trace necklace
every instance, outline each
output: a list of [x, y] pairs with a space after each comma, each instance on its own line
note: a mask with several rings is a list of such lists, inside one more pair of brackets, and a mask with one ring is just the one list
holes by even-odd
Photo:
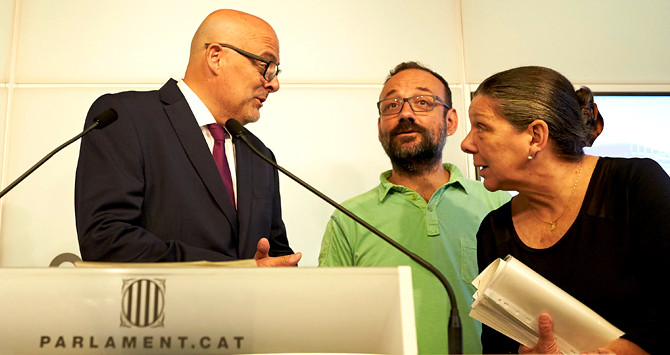
[[582, 160], [575, 182], [573, 186], [571, 194], [569, 200], [561, 214], [554, 220], [549, 222], [541, 219], [537, 216], [535, 208], [530, 205], [527, 200], [527, 204], [531, 211], [534, 217], [543, 223], [550, 224], [550, 231], [554, 231], [556, 228], [556, 224], [563, 215], [567, 210], [570, 205], [575, 192], [577, 186], [579, 182], [583, 166], [583, 160]]

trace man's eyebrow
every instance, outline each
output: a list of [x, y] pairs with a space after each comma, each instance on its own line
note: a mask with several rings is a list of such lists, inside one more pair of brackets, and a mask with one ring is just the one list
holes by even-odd
[[392, 94], [396, 93], [398, 91], [394, 89], [393, 89], [389, 91], [389, 93], [388, 91], [384, 97], [385, 98]]
[[[433, 92], [429, 89], [424, 87], [416, 87], [415, 89], [420, 91], [424, 91], [428, 93], [432, 93]], [[392, 94], [398, 93], [396, 89], [392, 89], [383, 97], [386, 98]]]
[[269, 60], [273, 62], [278, 64], [277, 59], [272, 53], [268, 51], [264, 51], [264, 52], [259, 55], [259, 56]]

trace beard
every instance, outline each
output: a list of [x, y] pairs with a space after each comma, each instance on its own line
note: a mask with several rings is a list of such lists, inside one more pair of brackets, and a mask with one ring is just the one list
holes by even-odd
[[257, 102], [257, 97], [267, 97], [267, 93], [260, 92], [249, 95], [244, 95], [238, 94], [233, 96], [221, 98], [218, 103], [220, 111], [220, 115], [226, 120], [232, 118], [236, 119], [243, 125], [256, 122], [261, 118], [260, 110], [262, 106], [261, 104], [260, 108]]
[[260, 114], [251, 114], [249, 115], [245, 115], [242, 119], [245, 125], [249, 123], [253, 123], [258, 121], [260, 118]]
[[[401, 120], [397, 126], [391, 130], [386, 132], [380, 132], [381, 143], [395, 170], [399, 170], [411, 175], [418, 175], [431, 168], [437, 163], [441, 163], [442, 159], [442, 151], [446, 141], [446, 116], [442, 125], [438, 131], [429, 131], [413, 122], [408, 120]], [[397, 138], [398, 134], [410, 131], [418, 133], [420, 137], [407, 137]]]
[[260, 107], [256, 107], [256, 99], [254, 98], [243, 103], [238, 109], [240, 117], [245, 124], [257, 122], [260, 118]]

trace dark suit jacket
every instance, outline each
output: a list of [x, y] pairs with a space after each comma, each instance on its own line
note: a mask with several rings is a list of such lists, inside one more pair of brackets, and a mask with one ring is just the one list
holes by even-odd
[[[75, 210], [80, 249], [83, 260], [142, 262], [211, 260], [216, 261], [253, 258], [258, 240], [264, 236], [270, 240], [272, 256], [291, 254], [282, 219], [277, 171], [253, 153], [242, 141], [235, 142], [237, 169], [237, 212], [231, 203], [210, 151], [194, 116], [175, 81], [171, 79], [159, 91], [127, 92], [105, 95], [97, 99], [89, 111], [85, 126], [90, 125], [96, 115], [110, 107], [118, 111], [118, 120], [102, 130], [94, 130], [82, 140], [75, 185]], [[248, 134], [249, 140], [266, 155], [274, 159], [272, 152], [255, 136]]]

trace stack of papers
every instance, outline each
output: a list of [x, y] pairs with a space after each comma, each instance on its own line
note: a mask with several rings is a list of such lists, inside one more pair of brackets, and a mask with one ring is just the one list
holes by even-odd
[[477, 288], [470, 316], [526, 346], [534, 346], [538, 341], [537, 323], [540, 312], [547, 311], [553, 319], [554, 335], [558, 345], [563, 353], [595, 352], [599, 348], [620, 337], [623, 333], [592, 310], [559, 288], [513, 257], [508, 255], [504, 260], [498, 259], [486, 268], [472, 283]]

